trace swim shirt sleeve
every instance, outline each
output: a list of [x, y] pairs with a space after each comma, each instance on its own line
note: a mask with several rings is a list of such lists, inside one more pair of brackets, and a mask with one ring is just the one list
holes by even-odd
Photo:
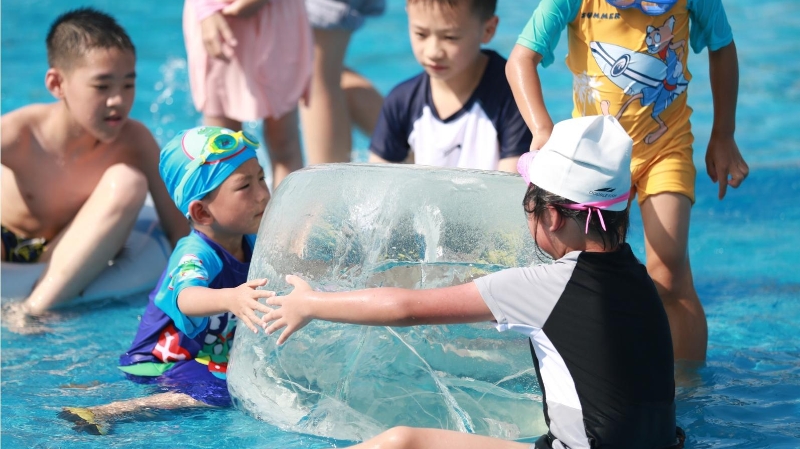
[[376, 127], [372, 135], [370, 145], [370, 151], [385, 160], [392, 162], [403, 162], [407, 157], [411, 147], [408, 142], [409, 130], [408, 110], [410, 106], [407, 82], [399, 85], [388, 94], [382, 106]]
[[581, 0], [542, 0], [539, 4], [517, 40], [517, 44], [525, 47], [542, 55], [541, 66], [546, 67], [554, 62], [554, 51], [559, 41], [561, 33], [576, 16], [579, 10]]
[[154, 303], [172, 320], [177, 328], [192, 339], [207, 326], [208, 317], [189, 317], [182, 313], [178, 307], [178, 296], [183, 289], [190, 287], [208, 287], [210, 283], [220, 272], [222, 268], [222, 262], [213, 250], [193, 232], [190, 235], [180, 240], [169, 260], [167, 271], [167, 275], [154, 299]]
[[523, 119], [515, 102], [512, 95], [510, 95], [504, 105], [501, 113], [502, 117], [502, 122], [498, 128], [498, 136], [500, 151], [500, 159], [503, 159], [522, 155], [529, 151], [532, 139], [532, 135], [527, 125]]
[[529, 267], [506, 269], [474, 280], [482, 297], [494, 316], [498, 331], [512, 330], [526, 334], [530, 334], [532, 330], [541, 329], [544, 325], [564, 291], [576, 265], [578, 252], [573, 252], [552, 264]]
[[721, 0], [688, 0], [687, 7], [690, 14], [690, 44], [694, 53], [700, 53], [704, 48], [708, 47], [710, 51], [715, 51], [728, 45], [733, 41], [733, 34], [725, 12]]

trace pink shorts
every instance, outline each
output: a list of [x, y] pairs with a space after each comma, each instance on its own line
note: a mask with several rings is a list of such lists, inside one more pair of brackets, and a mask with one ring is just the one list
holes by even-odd
[[311, 78], [313, 59], [313, 38], [303, 0], [270, 0], [256, 13], [249, 17], [227, 17], [228, 22], [238, 43], [233, 49], [233, 57], [227, 62], [208, 56], [202, 40], [200, 23], [197, 19], [191, 0], [185, 0], [183, 16], [183, 29], [188, 61], [189, 79], [193, 101], [197, 110], [209, 117], [226, 117], [240, 122], [280, 117], [296, 109], [299, 99], [307, 95]]

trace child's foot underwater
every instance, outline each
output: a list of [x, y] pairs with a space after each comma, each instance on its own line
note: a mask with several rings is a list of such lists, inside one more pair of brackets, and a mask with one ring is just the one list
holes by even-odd
[[110, 429], [110, 425], [97, 417], [89, 408], [73, 407], [65, 407], [58, 415], [58, 417], [74, 423], [73, 429], [78, 432], [83, 432], [94, 435], [107, 435]]
[[3, 325], [10, 331], [18, 334], [29, 335], [48, 333], [52, 330], [45, 323], [51, 318], [50, 314], [38, 316], [30, 315], [25, 302], [14, 302], [3, 305], [2, 309]]

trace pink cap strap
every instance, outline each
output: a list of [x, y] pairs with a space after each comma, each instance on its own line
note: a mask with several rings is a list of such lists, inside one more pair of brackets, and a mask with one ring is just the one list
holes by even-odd
[[594, 202], [571, 204], [560, 204], [558, 205], [568, 209], [577, 210], [586, 210], [588, 211], [585, 229], [585, 233], [588, 234], [588, 228], [593, 210], [597, 212], [601, 223], [602, 228], [605, 232], [607, 230], [604, 221], [601, 210], [607, 208], [612, 205], [628, 200], [630, 196], [630, 192], [626, 192], [626, 193], [616, 198], [612, 199]]

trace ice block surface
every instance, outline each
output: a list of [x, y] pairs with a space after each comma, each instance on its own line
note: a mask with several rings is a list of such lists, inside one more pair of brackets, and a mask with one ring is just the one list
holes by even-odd
[[[491, 323], [397, 328], [360, 326], [314, 321], [278, 349], [275, 336], [237, 331], [227, 381], [236, 406], [249, 414], [288, 430], [347, 440], [363, 440], [395, 425], [435, 427], [514, 439], [539, 435], [547, 431], [542, 416], [541, 397], [526, 337], [518, 334], [496, 332]], [[336, 291], [379, 286], [392, 286], [419, 289], [460, 284], [503, 268], [541, 263], [529, 231], [521, 203], [526, 187], [520, 176], [496, 172], [400, 165], [332, 164], [306, 168], [287, 177], [274, 195], [263, 218], [248, 278], [269, 278], [267, 289], [288, 294], [287, 274], [298, 274], [319, 290]]]

